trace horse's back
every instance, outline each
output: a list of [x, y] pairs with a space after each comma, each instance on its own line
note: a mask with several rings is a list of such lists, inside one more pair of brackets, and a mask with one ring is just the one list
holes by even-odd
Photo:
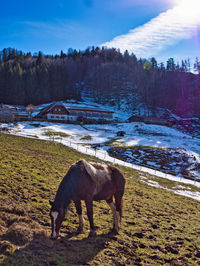
[[112, 172], [112, 177], [115, 183], [122, 189], [124, 189], [125, 185], [125, 181], [126, 183], [124, 173], [118, 168], [114, 166], [109, 166]]
[[125, 180], [124, 175], [121, 170], [116, 167], [109, 165], [104, 164], [90, 163], [82, 159], [77, 162], [71, 166], [67, 174], [64, 179], [61, 183], [66, 183], [61, 186], [59, 190], [63, 190], [64, 186], [66, 189], [66, 186], [75, 192], [73, 198], [79, 198], [83, 200], [89, 195], [93, 195], [94, 200], [98, 200], [107, 199], [112, 195], [117, 192], [119, 192], [123, 194], [125, 185]]

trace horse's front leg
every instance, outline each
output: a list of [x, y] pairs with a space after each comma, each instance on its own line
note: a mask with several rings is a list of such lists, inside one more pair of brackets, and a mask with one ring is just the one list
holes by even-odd
[[90, 198], [90, 200], [86, 200], [85, 202], [87, 211], [87, 215], [89, 220], [90, 226], [90, 230], [89, 237], [93, 237], [96, 236], [95, 228], [93, 220], [93, 202]]
[[85, 221], [82, 214], [82, 210], [81, 201], [79, 200], [74, 200], [75, 205], [79, 220], [79, 226], [77, 230], [77, 234], [81, 233], [83, 230], [84, 223]]

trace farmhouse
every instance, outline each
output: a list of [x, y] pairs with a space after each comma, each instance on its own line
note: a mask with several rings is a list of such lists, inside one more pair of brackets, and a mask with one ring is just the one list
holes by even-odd
[[73, 121], [71, 122], [80, 121], [111, 121], [113, 117], [113, 112], [107, 110], [95, 108], [77, 107], [67, 106], [61, 103], [53, 103], [41, 110], [39, 114], [38, 113], [37, 118], [41, 118], [49, 120], [66, 121]]
[[0, 104], [0, 121], [3, 122], [12, 122], [18, 120], [27, 120], [29, 118], [29, 114], [27, 113], [23, 107], [19, 107], [13, 106], [12, 105]]
[[14, 121], [14, 114], [17, 110], [12, 108], [12, 106], [7, 105], [3, 104], [0, 104], [0, 121], [3, 122], [10, 122]]

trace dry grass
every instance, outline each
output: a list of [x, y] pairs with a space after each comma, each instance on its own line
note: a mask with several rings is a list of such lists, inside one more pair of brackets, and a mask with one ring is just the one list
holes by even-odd
[[[94, 203], [94, 217], [95, 223], [98, 227], [96, 238], [87, 239], [89, 226], [88, 221], [86, 221], [84, 234], [74, 235], [79, 223], [72, 204], [61, 229], [62, 238], [56, 241], [49, 240], [50, 229], [49, 208], [48, 200], [54, 198], [57, 187], [70, 165], [82, 157], [89, 160], [97, 161], [96, 159], [78, 153], [59, 144], [4, 135], [0, 135], [0, 146], [1, 150], [0, 159], [0, 259], [1, 265], [182, 265], [198, 265], [200, 261], [200, 241], [199, 237], [200, 231], [200, 202], [176, 195], [171, 192], [156, 188], [153, 188], [139, 181], [141, 173], [130, 169], [120, 168], [124, 171], [127, 180], [124, 198], [124, 212], [120, 234], [116, 235], [109, 234], [112, 224], [111, 214], [108, 206], [104, 202]], [[84, 205], [84, 216], [86, 216]]]

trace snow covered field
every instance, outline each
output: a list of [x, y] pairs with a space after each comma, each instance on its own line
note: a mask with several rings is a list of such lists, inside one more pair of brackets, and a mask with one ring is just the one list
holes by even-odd
[[[140, 165], [144, 165], [158, 169], [167, 171], [179, 176], [182, 176], [194, 179], [200, 179], [200, 139], [191, 136], [183, 133], [175, 129], [164, 126], [152, 125], [141, 123], [122, 123], [120, 124], [103, 126], [95, 125], [86, 127], [91, 130], [92, 129], [98, 131], [112, 132], [114, 141], [113, 144], [115, 148], [109, 150], [111, 155], [117, 158], [125, 160], [128, 162]], [[125, 136], [118, 138], [116, 137], [119, 130], [125, 131]], [[109, 149], [109, 146], [102, 146], [103, 149]]]
[[[33, 136], [43, 139], [60, 139], [69, 141], [72, 143], [77, 143], [89, 147], [97, 147], [102, 150], [107, 151], [112, 147], [123, 147], [125, 152], [130, 152], [128, 147], [137, 148], [137, 150], [141, 150], [141, 154], [132, 161], [127, 157], [129, 162], [134, 163], [139, 165], [144, 163], [145, 154], [143, 149], [146, 147], [155, 151], [159, 151], [161, 155], [166, 149], [170, 149], [170, 153], [172, 157], [178, 154], [175, 160], [170, 161], [171, 165], [174, 165], [174, 173], [179, 176], [181, 176], [180, 168], [182, 163], [184, 165], [186, 159], [190, 161], [188, 172], [189, 170], [193, 173], [195, 178], [200, 179], [200, 173], [197, 166], [200, 164], [200, 139], [191, 136], [174, 129], [168, 127], [155, 125], [149, 125], [142, 123], [120, 123], [104, 125], [85, 125], [83, 126], [71, 124], [67, 124], [43, 122], [18, 122], [15, 126], [11, 124], [10, 127], [10, 132], [14, 134]], [[150, 165], [156, 168], [158, 167], [157, 162], [154, 162], [155, 155], [149, 159]], [[117, 137], [117, 131], [124, 131], [125, 133], [124, 137]], [[178, 165], [176, 170], [176, 161], [179, 160]], [[7, 125], [3, 124], [0, 126], [3, 127]], [[146, 164], [148, 167], [148, 162]], [[196, 169], [194, 166], [195, 163]]]
[[[6, 127], [11, 134], [20, 135], [48, 140], [55, 140], [69, 146], [69, 142], [73, 147], [73, 144], [77, 144], [78, 151], [84, 152], [81, 147], [87, 148], [96, 147], [105, 155], [101, 159], [107, 155], [107, 159], [110, 155], [106, 152], [112, 147], [123, 147], [125, 150], [136, 147], [141, 148], [147, 147], [160, 150], [171, 149], [177, 150], [183, 154], [184, 159], [186, 154], [191, 160], [192, 162], [189, 169], [196, 178], [200, 179], [200, 173], [196, 167], [194, 170], [194, 164], [199, 166], [200, 160], [200, 140], [191, 136], [170, 128], [164, 126], [150, 125], [142, 123], [119, 123], [104, 125], [83, 125], [85, 126], [71, 124], [67, 124], [43, 122], [19, 122], [16, 124], [0, 124], [1, 128]], [[175, 189], [176, 193], [182, 194], [200, 200], [200, 193], [187, 190]], [[194, 181], [181, 178], [181, 173], [179, 167], [175, 174], [178, 178], [173, 177], [170, 179], [177, 181], [181, 181], [188, 184], [194, 184]], [[150, 185], [163, 187], [153, 181], [148, 181], [144, 179], [142, 180]], [[125, 133], [124, 137], [117, 137], [117, 131], [124, 131]], [[158, 167], [157, 163], [157, 162], [152, 163], [154, 157], [152, 156], [151, 166]], [[138, 158], [137, 164], [143, 164], [143, 161]], [[125, 160], [128, 162], [134, 163], [134, 161]], [[155, 173], [149, 170], [150, 175]], [[200, 183], [196, 182], [197, 187], [199, 187]], [[170, 177], [163, 174], [163, 177]]]

